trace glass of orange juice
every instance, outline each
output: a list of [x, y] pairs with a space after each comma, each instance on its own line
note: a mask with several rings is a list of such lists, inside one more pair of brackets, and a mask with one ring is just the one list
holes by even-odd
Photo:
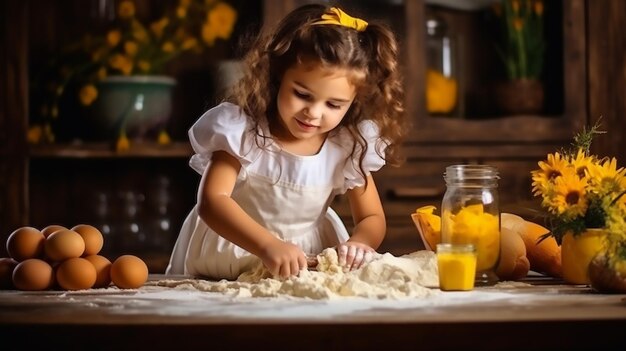
[[440, 289], [444, 291], [466, 291], [474, 289], [477, 263], [477, 255], [476, 250], [473, 244], [437, 244], [437, 258]]

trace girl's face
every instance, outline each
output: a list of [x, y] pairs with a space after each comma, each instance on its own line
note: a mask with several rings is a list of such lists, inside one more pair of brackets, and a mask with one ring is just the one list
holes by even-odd
[[279, 139], [286, 141], [323, 141], [327, 133], [336, 127], [344, 117], [356, 95], [356, 88], [349, 79], [348, 72], [343, 69], [325, 68], [316, 63], [304, 63], [293, 65], [285, 72], [278, 91], [277, 104], [280, 124], [276, 133]]

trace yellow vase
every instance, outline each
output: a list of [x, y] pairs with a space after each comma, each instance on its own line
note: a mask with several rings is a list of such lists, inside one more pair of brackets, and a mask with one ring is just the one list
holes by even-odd
[[603, 229], [589, 229], [579, 235], [574, 236], [569, 232], [563, 236], [561, 248], [563, 278], [567, 283], [576, 284], [590, 284], [588, 269], [589, 264], [595, 255], [596, 255], [603, 249], [605, 233]]

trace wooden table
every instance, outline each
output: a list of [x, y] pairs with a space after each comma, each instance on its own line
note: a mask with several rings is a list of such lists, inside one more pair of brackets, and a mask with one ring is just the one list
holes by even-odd
[[[514, 284], [500, 284], [495, 287], [480, 287], [471, 292], [441, 293], [439, 298], [392, 301], [376, 301], [354, 298], [326, 301], [316, 301], [300, 299], [256, 301], [252, 298], [245, 299], [223, 298], [218, 294], [149, 286], [137, 290], [99, 289], [75, 292], [48, 291], [44, 292], [0, 291], [0, 349], [80, 350], [191, 350], [195, 348], [214, 350], [397, 350], [431, 349], [482, 350], [552, 350], [563, 349], [626, 350], [626, 295], [605, 295], [596, 293], [586, 286], [566, 285], [550, 278], [533, 277]], [[11, 340], [13, 348], [7, 346], [7, 340]], [[151, 276], [151, 280], [158, 280], [160, 276]]]

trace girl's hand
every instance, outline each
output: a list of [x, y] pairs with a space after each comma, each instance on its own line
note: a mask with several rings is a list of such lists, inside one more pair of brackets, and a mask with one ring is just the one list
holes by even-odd
[[375, 250], [369, 246], [363, 243], [347, 241], [337, 247], [339, 265], [343, 267], [345, 271], [358, 269], [366, 263], [370, 261], [374, 258]]
[[272, 275], [286, 278], [292, 275], [297, 275], [303, 269], [307, 268], [307, 260], [303, 251], [298, 246], [277, 239], [272, 244], [268, 245], [260, 257], [263, 263]]

